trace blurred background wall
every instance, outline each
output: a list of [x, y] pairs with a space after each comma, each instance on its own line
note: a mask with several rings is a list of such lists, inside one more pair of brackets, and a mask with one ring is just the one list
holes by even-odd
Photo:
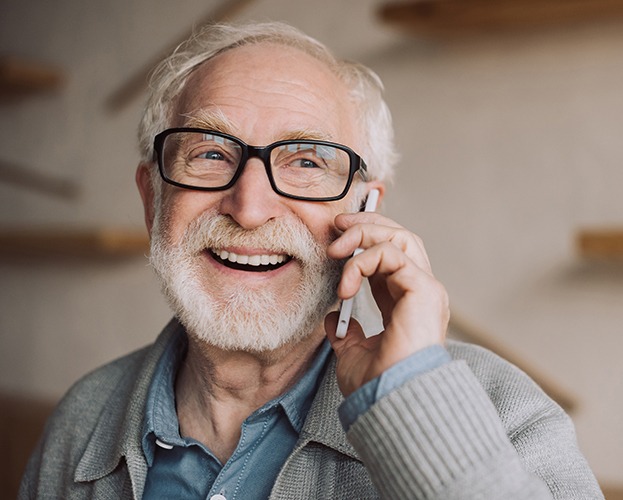
[[[254, 0], [236, 12], [236, 20], [284, 20], [323, 40], [342, 57], [360, 60], [375, 69], [384, 80], [402, 156], [397, 178], [382, 209], [424, 239], [435, 271], [450, 293], [453, 313], [468, 322], [574, 399], [573, 416], [583, 450], [602, 484], [623, 486], [623, 261], [590, 261], [577, 254], [576, 233], [583, 228], [623, 227], [623, 23], [615, 19], [483, 35], [430, 37], [407, 34], [378, 18], [379, 0]], [[103, 228], [122, 228], [144, 235], [141, 204], [133, 180], [138, 157], [134, 137], [144, 95], [113, 111], [106, 105], [111, 95], [151, 60], [230, 1], [102, 0], [0, 0], [0, 55], [48, 64], [61, 72], [62, 82], [57, 89], [23, 98], [5, 98], [0, 105], [0, 163], [4, 168], [0, 184], [0, 231], [19, 230], [92, 233]], [[0, 391], [54, 401], [79, 377], [96, 366], [153, 340], [170, 315], [141, 250], [111, 257], [87, 248], [77, 257], [59, 257], [57, 248], [42, 237], [17, 257], [4, 255], [0, 260]], [[71, 183], [61, 194], [39, 189], [6, 174], [11, 169], [35, 171]], [[6, 251], [13, 240], [2, 240]]]

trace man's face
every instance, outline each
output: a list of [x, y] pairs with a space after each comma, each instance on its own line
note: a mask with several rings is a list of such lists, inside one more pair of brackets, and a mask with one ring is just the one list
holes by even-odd
[[[326, 247], [336, 236], [333, 220], [338, 213], [356, 209], [357, 203], [352, 192], [342, 201], [323, 203], [292, 200], [278, 195], [272, 190], [263, 165], [259, 159], [250, 159], [236, 185], [226, 191], [202, 192], [164, 186], [159, 213], [154, 221], [152, 259], [174, 308], [189, 332], [223, 348], [266, 351], [311, 334], [323, 335], [322, 319], [336, 299], [335, 292], [340, 267], [326, 258]], [[356, 151], [361, 150], [354, 121], [356, 115], [343, 83], [320, 62], [300, 50], [273, 44], [258, 44], [230, 50], [203, 64], [190, 78], [179, 99], [174, 126], [192, 126], [211, 129], [237, 136], [248, 144], [263, 146], [279, 140], [298, 138], [324, 139], [348, 145]]]

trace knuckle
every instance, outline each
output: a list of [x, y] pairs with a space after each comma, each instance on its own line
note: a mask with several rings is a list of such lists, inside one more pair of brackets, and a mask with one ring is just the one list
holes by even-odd
[[424, 247], [424, 243], [421, 237], [414, 233], [409, 233], [409, 234], [411, 238], [417, 246], [422, 247]]
[[400, 248], [406, 250], [409, 244], [412, 240], [413, 234], [407, 230], [403, 228], [397, 229], [393, 232], [391, 238], [390, 236], [390, 241]]
[[444, 308], [449, 308], [449, 297], [446, 289], [441, 282], [435, 279], [432, 284], [432, 292], [435, 296], [439, 304]]

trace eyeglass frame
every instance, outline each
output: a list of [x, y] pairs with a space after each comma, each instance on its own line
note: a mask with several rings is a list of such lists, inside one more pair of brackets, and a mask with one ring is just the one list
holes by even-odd
[[[307, 139], [285, 140], [277, 141], [263, 147], [249, 145], [240, 139], [229, 134], [208, 129], [189, 127], [174, 127], [162, 131], [154, 137], [154, 160], [158, 165], [159, 172], [163, 180], [170, 184], [181, 188], [200, 191], [223, 191], [233, 187], [241, 175], [250, 158], [260, 158], [265, 168], [269, 182], [274, 192], [282, 196], [292, 199], [306, 201], [325, 202], [336, 201], [344, 198], [350, 189], [356, 172], [358, 172], [366, 182], [367, 166], [363, 158], [347, 146], [329, 141]], [[273, 177], [270, 156], [273, 149], [290, 144], [305, 144], [334, 147], [348, 154], [350, 162], [348, 180], [342, 192], [337, 195], [320, 198], [312, 198], [286, 193], [278, 188]], [[231, 141], [240, 146], [242, 152], [239, 163], [232, 178], [226, 185], [219, 187], [193, 186], [175, 181], [167, 176], [164, 168], [163, 151], [166, 137], [175, 133], [182, 133], [184, 132], [210, 134], [215, 134]]]

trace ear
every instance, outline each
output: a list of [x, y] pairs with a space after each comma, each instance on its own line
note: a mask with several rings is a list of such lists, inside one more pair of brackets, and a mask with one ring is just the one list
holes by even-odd
[[135, 178], [138, 189], [143, 203], [145, 223], [150, 236], [154, 219], [154, 202], [155, 196], [154, 192], [152, 171], [155, 166], [151, 163], [147, 163], [141, 162], [137, 168]]
[[377, 189], [379, 192], [379, 196], [377, 206], [380, 206], [384, 196], [386, 188], [386, 185], [381, 181], [377, 180], [373, 180], [366, 183], [366, 195], [373, 189]]

